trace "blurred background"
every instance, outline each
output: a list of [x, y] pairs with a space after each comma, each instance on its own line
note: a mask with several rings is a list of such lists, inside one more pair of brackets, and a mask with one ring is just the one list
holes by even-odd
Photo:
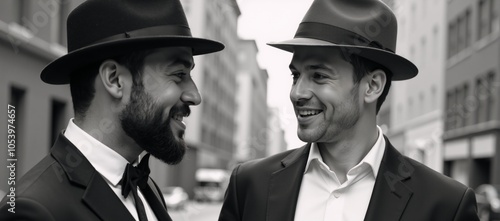
[[[203, 97], [202, 105], [192, 108], [192, 115], [184, 121], [187, 125], [186, 140], [190, 148], [182, 162], [175, 166], [168, 166], [156, 160], [151, 161], [152, 175], [161, 188], [174, 220], [216, 220], [231, 169], [238, 163], [271, 155], [289, 149], [297, 148], [304, 144], [296, 136], [296, 120], [288, 95], [292, 81], [288, 68], [291, 54], [269, 47], [265, 43], [291, 39], [312, 0], [181, 0], [194, 36], [218, 40], [226, 44], [226, 49], [219, 53], [195, 57], [196, 67], [191, 73]], [[500, 0], [384, 0], [396, 13], [399, 23], [397, 53], [414, 62], [420, 70], [419, 75], [410, 81], [394, 82], [388, 97], [378, 115], [378, 123], [399, 151], [476, 190], [481, 220], [500, 220], [500, 41]], [[66, 53], [66, 33], [65, 20], [70, 11], [85, 0], [1, 0], [0, 5], [0, 104], [0, 122], [7, 122], [7, 103], [16, 106], [17, 159], [16, 177], [20, 177], [46, 155], [55, 139], [73, 115], [69, 86], [46, 85], [39, 79], [39, 73], [49, 62]], [[0, 198], [7, 189], [8, 169], [4, 165], [0, 170]], [[376, 24], [365, 30], [375, 34], [382, 28]], [[0, 151], [0, 161], [7, 163], [7, 149]], [[7, 127], [0, 127], [0, 134], [7, 134]], [[0, 136], [0, 143], [7, 143], [7, 136]]]

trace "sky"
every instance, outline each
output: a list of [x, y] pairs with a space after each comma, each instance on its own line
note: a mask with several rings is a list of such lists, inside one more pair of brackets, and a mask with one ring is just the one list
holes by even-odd
[[279, 109], [279, 114], [281, 126], [285, 131], [285, 139], [288, 145], [288, 150], [302, 146], [304, 142], [300, 141], [297, 136], [297, 123], [291, 103], [289, 98], [289, 94], [292, 83], [291, 73], [288, 67], [293, 54], [266, 45], [266, 43], [275, 42], [292, 39], [299, 24], [313, 0], [237, 0], [241, 13], [238, 23], [238, 34], [243, 39], [255, 39], [259, 50], [257, 59], [261, 68], [267, 70], [269, 75], [268, 86], [268, 106]]

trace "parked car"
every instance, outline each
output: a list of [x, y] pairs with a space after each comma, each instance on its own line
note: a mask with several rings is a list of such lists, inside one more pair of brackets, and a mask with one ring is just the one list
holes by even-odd
[[229, 179], [228, 171], [221, 169], [217, 169], [201, 168], [197, 170], [195, 178], [196, 178], [197, 184], [194, 188], [194, 199], [199, 202], [221, 202], [224, 197], [225, 191], [227, 187]]
[[481, 221], [500, 221], [500, 185], [483, 184], [476, 188], [475, 193], [476, 191], [476, 197], [478, 209], [478, 214]]
[[185, 206], [189, 199], [188, 195], [184, 190], [182, 187], [174, 186], [172, 187], [165, 187], [161, 189], [167, 208], [175, 210], [184, 209]]

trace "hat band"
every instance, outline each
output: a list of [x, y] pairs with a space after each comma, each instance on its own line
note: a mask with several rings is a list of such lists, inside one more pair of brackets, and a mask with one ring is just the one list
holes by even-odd
[[344, 45], [367, 46], [385, 50], [395, 53], [390, 49], [385, 47], [377, 41], [372, 41], [368, 39], [363, 36], [351, 31], [341, 28], [321, 23], [309, 22], [302, 22], [299, 27], [296, 33], [295, 38], [311, 38], [330, 42], [336, 44]]
[[156, 26], [139, 29], [125, 32], [105, 38], [99, 40], [92, 43], [92, 44], [96, 44], [110, 41], [126, 39], [131, 38], [150, 37], [161, 36], [173, 36], [192, 37], [189, 27], [177, 25], [164, 25], [160, 26]]

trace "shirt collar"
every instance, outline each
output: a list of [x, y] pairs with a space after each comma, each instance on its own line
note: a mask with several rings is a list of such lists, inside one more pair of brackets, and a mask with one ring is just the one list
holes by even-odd
[[[370, 166], [375, 177], [377, 177], [378, 172], [383, 156], [385, 149], [385, 140], [383, 136], [383, 132], [379, 126], [377, 126], [378, 132], [378, 137], [376, 143], [372, 147], [365, 157], [355, 166], [353, 168], [366, 163]], [[321, 154], [316, 143], [312, 143], [305, 169], [304, 174], [308, 172], [310, 165], [312, 161], [316, 160], [324, 164]]]
[[75, 124], [71, 118], [63, 135], [78, 148], [96, 170], [98, 172], [110, 183], [114, 186], [116, 186], [122, 178], [125, 168], [128, 163], [126, 159], [119, 154], [84, 131]]

